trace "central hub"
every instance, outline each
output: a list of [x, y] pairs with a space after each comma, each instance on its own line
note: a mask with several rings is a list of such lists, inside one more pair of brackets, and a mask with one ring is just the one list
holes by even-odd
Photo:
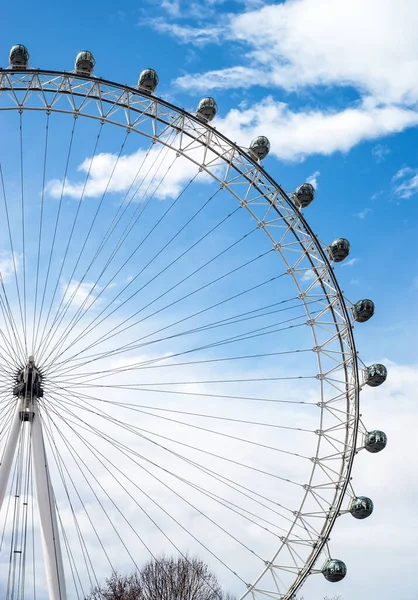
[[32, 354], [28, 359], [26, 366], [19, 370], [16, 379], [16, 384], [13, 390], [13, 395], [17, 396], [21, 401], [20, 416], [21, 421], [32, 421], [35, 413], [35, 409], [34, 406], [37, 399], [43, 397], [42, 376], [35, 364], [35, 360]]

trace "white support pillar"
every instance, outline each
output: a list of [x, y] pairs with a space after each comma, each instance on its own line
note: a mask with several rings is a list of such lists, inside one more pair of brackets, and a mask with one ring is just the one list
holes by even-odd
[[0, 465], [0, 510], [1, 510], [6, 492], [12, 466], [20, 433], [21, 424], [19, 412], [21, 403], [18, 401], [16, 404], [16, 409], [14, 414], [9, 436], [6, 443], [3, 459]]
[[37, 501], [39, 509], [46, 574], [49, 594], [49, 600], [67, 600], [62, 555], [58, 529], [54, 495], [49, 472], [40, 416], [36, 399], [35, 404], [35, 414], [31, 424], [32, 430], [32, 451], [37, 493]]

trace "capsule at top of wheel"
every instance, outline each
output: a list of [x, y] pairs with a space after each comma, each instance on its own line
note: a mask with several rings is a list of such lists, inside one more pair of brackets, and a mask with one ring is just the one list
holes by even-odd
[[336, 559], [330, 559], [326, 564], [322, 572], [324, 576], [328, 581], [333, 582], [338, 582], [342, 580], [346, 576], [347, 568], [344, 562], [340, 560]]
[[270, 143], [267, 137], [263, 136], [258, 136], [251, 141], [250, 148], [250, 153], [258, 160], [263, 160], [268, 154], [270, 150]]
[[381, 364], [374, 364], [367, 367], [366, 372], [366, 379], [365, 383], [371, 387], [375, 387], [379, 386], [386, 381], [387, 375], [387, 370], [385, 366]]
[[9, 60], [11, 68], [15, 68], [25, 69], [28, 67], [29, 59], [29, 53], [26, 47], [21, 44], [17, 44], [12, 47], [9, 54]]
[[369, 498], [364, 496], [360, 496], [352, 499], [350, 508], [350, 512], [353, 517], [361, 520], [369, 517], [372, 513], [374, 509], [373, 501]]
[[216, 114], [218, 109], [216, 102], [212, 97], [204, 97], [199, 103], [197, 109], [197, 115], [204, 120], [208, 122], [212, 121]]
[[77, 74], [91, 75], [94, 69], [95, 65], [95, 60], [93, 54], [89, 51], [85, 50], [78, 53], [76, 57], [75, 64], [75, 70]]
[[348, 240], [344, 238], [338, 238], [331, 243], [328, 249], [329, 256], [330, 260], [337, 263], [342, 261], [349, 255], [350, 249], [350, 244]]
[[374, 430], [367, 433], [365, 437], [364, 445], [366, 450], [371, 453], [377, 453], [381, 451], [386, 447], [387, 443], [387, 438], [386, 434], [382, 431], [378, 430]]
[[354, 304], [352, 309], [354, 320], [361, 323], [368, 321], [374, 314], [375, 308], [373, 301], [369, 299], [362, 299]]
[[308, 183], [304, 183], [298, 187], [293, 194], [293, 198], [296, 204], [301, 208], [306, 208], [313, 200], [315, 196], [315, 189], [312, 184]]
[[151, 93], [154, 92], [158, 85], [159, 79], [156, 71], [151, 68], [147, 68], [140, 73], [138, 80], [138, 88], [143, 89]]

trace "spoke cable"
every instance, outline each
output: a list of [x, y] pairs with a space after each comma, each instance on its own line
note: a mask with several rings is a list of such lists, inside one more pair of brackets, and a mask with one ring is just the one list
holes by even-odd
[[[58, 315], [58, 310], [54, 322], [56, 325], [54, 335], [69, 309], [77, 292], [82, 284], [90, 269], [97, 259], [106, 243], [102, 240], [94, 256], [77, 285], [70, 298], [69, 298], [60, 315]], [[102, 272], [89, 290], [87, 295], [82, 304], [78, 309], [70, 321], [65, 330], [66, 331], [71, 326], [73, 326], [79, 321], [75, 320], [82, 311], [92, 294], [97, 285], [100, 278], [120, 248], [123, 242], [116, 244], [116, 251], [113, 251], [111, 257]], [[91, 232], [99, 211], [102, 205], [104, 198], [113, 175], [120, 158], [127, 139], [128, 132], [123, 143], [116, 162], [110, 176], [109, 181], [97, 210], [89, 231], [79, 255], [69, 282], [71, 282], [82, 255], [89, 236]], [[161, 184], [173, 165], [177, 157], [175, 156], [172, 163], [168, 167], [167, 171], [157, 187], [149, 197], [136, 218], [131, 228], [126, 235], [123, 241], [126, 239], [133, 227], [143, 213]], [[153, 177], [142, 198], [143, 199], [153, 181]], [[47, 337], [52, 337], [52, 327]], [[91, 308], [90, 303], [88, 308]]]
[[[73, 146], [75, 130], [77, 122], [77, 118], [74, 118], [71, 131], [66, 160], [64, 174], [55, 222], [50, 251], [49, 252], [49, 257], [47, 263], [47, 267], [39, 313], [35, 336], [36, 341], [38, 338], [39, 332], [46, 295], [51, 269], [52, 261], [58, 230], [58, 225], [61, 213], [65, 187], [67, 184], [67, 176], [71, 158]], [[49, 316], [51, 307], [49, 308], [47, 318], [46, 318], [43, 330], [45, 329]], [[37, 353], [37, 348], [33, 350]], [[42, 338], [43, 333], [41, 333]]]

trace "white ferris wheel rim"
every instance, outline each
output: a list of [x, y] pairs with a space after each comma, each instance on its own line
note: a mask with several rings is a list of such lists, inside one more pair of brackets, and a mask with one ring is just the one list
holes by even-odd
[[[357, 437], [359, 429], [359, 395], [361, 387], [357, 354], [352, 329], [352, 319], [328, 256], [326, 244], [321, 243], [289, 196], [244, 149], [240, 148], [215, 129], [192, 114], [142, 90], [86, 75], [37, 69], [0, 70], [0, 111], [7, 110], [53, 112], [94, 119], [152, 139], [156, 143], [172, 148], [213, 178], [247, 210], [270, 239], [274, 248], [280, 255], [297, 289], [298, 297], [303, 303], [317, 353], [318, 379], [332, 379], [332, 371], [323, 371], [321, 353], [327, 349], [317, 341], [316, 329], [321, 326], [320, 317], [325, 314], [332, 319], [330, 340], [338, 339], [341, 349], [341, 362], [345, 375], [346, 402], [345, 431], [345, 447], [341, 454], [341, 462], [336, 481], [333, 504], [323, 517], [323, 526], [305, 565], [295, 570], [295, 581], [285, 594], [276, 595], [282, 600], [291, 600], [310, 574], [317, 571], [315, 567], [318, 558], [326, 550], [330, 532], [339, 514], [348, 490], [354, 458], [357, 451]], [[290, 541], [284, 538], [271, 560], [241, 596], [257, 598], [258, 585], [267, 571], [274, 572], [281, 548]], [[324, 308], [320, 316], [312, 314], [308, 298], [313, 295], [324, 298]], [[302, 503], [294, 513], [294, 523], [289, 527], [288, 537], [297, 522], [302, 519], [305, 500], [312, 491], [308, 482]], [[297, 269], [303, 259], [308, 261], [313, 276], [303, 289], [299, 277], [306, 267]], [[197, 145], [207, 150], [208, 162], [196, 163], [192, 154]], [[312, 460], [311, 482], [320, 459], [319, 452], [323, 432], [319, 432], [316, 456]], [[220, 163], [227, 167], [223, 179], [216, 173]], [[175, 130], [177, 143], [173, 145], [169, 135]], [[321, 399], [321, 415], [325, 408]], [[294, 258], [290, 261], [289, 248]]]

